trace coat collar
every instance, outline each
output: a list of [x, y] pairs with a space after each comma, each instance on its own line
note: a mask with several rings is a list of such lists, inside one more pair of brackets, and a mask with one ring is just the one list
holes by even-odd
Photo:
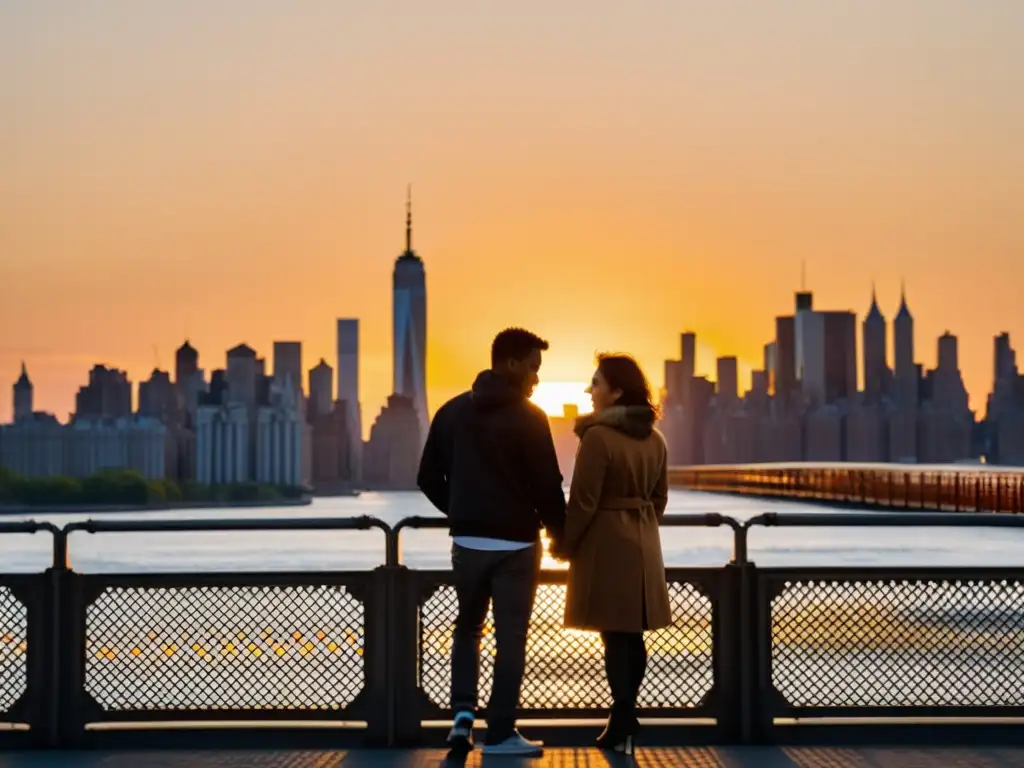
[[655, 413], [647, 406], [612, 406], [599, 413], [590, 414], [577, 419], [574, 432], [581, 438], [588, 429], [596, 425], [604, 425], [617, 430], [631, 437], [642, 439], [651, 435], [654, 428]]

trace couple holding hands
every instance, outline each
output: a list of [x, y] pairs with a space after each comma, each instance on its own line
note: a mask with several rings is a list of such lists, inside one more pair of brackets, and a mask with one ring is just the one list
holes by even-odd
[[647, 380], [637, 363], [629, 356], [601, 355], [589, 388], [594, 413], [579, 419], [575, 427], [580, 443], [567, 502], [549, 425], [545, 413], [530, 401], [548, 343], [531, 332], [513, 327], [499, 333], [492, 343], [491, 367], [478, 375], [471, 390], [448, 401], [433, 417], [421, 461], [417, 483], [425, 495], [449, 520], [458, 611], [453, 638], [451, 703], [455, 721], [447, 740], [454, 753], [471, 751], [477, 702], [480, 639], [489, 604], [493, 603], [496, 647], [493, 688], [487, 711], [486, 755], [541, 755], [543, 744], [525, 739], [516, 729], [516, 716], [526, 657], [526, 639], [541, 566], [540, 528], [547, 530], [553, 557], [569, 562], [565, 627], [600, 632], [613, 704], [607, 726], [597, 741], [599, 747], [631, 754], [638, 729], [636, 700], [648, 665], [643, 633], [670, 625], [672, 618], [658, 529], [668, 496], [666, 444], [654, 425], [657, 415]]

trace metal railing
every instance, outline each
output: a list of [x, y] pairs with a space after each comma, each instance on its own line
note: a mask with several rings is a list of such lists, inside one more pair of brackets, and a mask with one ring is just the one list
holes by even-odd
[[[401, 536], [406, 529], [447, 527], [442, 518], [409, 518], [391, 527], [373, 517], [331, 519], [83, 522], [59, 529], [47, 523], [0, 523], [0, 534], [47, 533], [53, 537], [53, 561], [46, 573], [0, 575], [0, 725], [0, 746], [86, 747], [111, 742], [149, 744], [206, 738], [218, 744], [240, 732], [248, 745], [284, 732], [290, 744], [349, 741], [383, 745], [431, 742], [444, 733], [429, 724], [452, 718], [448, 703], [452, 626], [457, 608], [451, 571], [411, 569], [401, 564]], [[639, 700], [641, 718], [689, 726], [650, 729], [659, 740], [749, 743], [807, 737], [794, 723], [816, 722], [813, 739], [829, 739], [830, 728], [896, 727], [900, 738], [910, 738], [922, 717], [943, 719], [927, 738], [953, 734], [950, 718], [1024, 718], [1024, 568], [758, 567], [747, 556], [748, 533], [755, 527], [857, 527], [932, 526], [1024, 528], [1024, 518], [1006, 515], [825, 513], [767, 513], [741, 523], [719, 514], [666, 516], [663, 526], [730, 527], [734, 556], [725, 566], [666, 569], [674, 624], [648, 635], [649, 669]], [[256, 530], [373, 530], [385, 533], [385, 564], [371, 571], [80, 574], [67, 567], [68, 540], [72, 533]], [[605, 716], [610, 702], [597, 635], [562, 630], [566, 570], [544, 571], [534, 606], [521, 701], [523, 719], [544, 719], [546, 731], [578, 743], [592, 737], [573, 722]], [[480, 700], [486, 701], [493, 667], [493, 631], [489, 616], [482, 648]], [[990, 738], [995, 724], [972, 723]]]

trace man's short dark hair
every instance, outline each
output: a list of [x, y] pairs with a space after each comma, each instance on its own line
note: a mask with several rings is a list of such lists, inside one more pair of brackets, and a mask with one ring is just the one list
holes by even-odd
[[497, 334], [492, 344], [491, 353], [492, 366], [496, 367], [511, 359], [521, 361], [528, 357], [534, 350], [546, 351], [549, 347], [548, 342], [533, 333], [521, 328], [509, 328]]

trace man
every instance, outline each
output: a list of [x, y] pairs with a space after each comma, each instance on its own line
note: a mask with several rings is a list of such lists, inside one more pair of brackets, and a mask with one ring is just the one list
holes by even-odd
[[527, 634], [538, 580], [542, 551], [539, 534], [542, 525], [556, 542], [561, 537], [565, 522], [565, 499], [550, 427], [543, 411], [529, 402], [548, 343], [526, 330], [514, 328], [499, 332], [492, 344], [490, 369], [478, 374], [471, 391], [455, 397], [438, 410], [430, 427], [418, 475], [418, 485], [430, 501], [449, 518], [458, 609], [454, 632], [451, 703], [455, 721], [448, 740], [453, 751], [470, 751], [477, 698], [480, 640], [489, 602], [493, 600], [496, 652], [493, 689], [487, 711], [488, 729], [483, 753], [505, 755], [542, 755], [542, 743], [526, 741], [516, 730], [516, 713], [525, 664]]

